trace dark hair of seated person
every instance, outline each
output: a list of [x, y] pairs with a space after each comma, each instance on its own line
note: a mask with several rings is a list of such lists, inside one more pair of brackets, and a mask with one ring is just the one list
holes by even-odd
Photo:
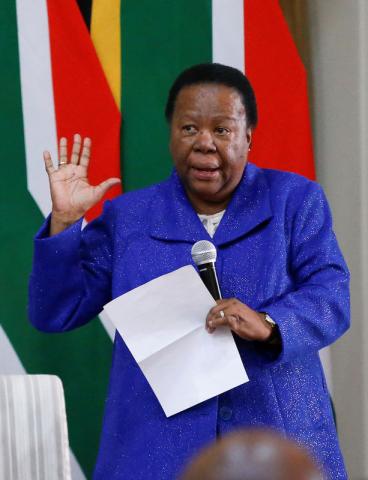
[[277, 433], [271, 431], [252, 429], [231, 433], [221, 438], [215, 443], [204, 449], [188, 466], [179, 480], [324, 480], [322, 474], [306, 450]]
[[170, 124], [174, 111], [176, 98], [181, 90], [186, 87], [199, 84], [217, 84], [226, 86], [232, 88], [238, 92], [245, 109], [247, 120], [247, 127], [252, 128], [256, 127], [258, 119], [256, 99], [252, 86], [246, 76], [239, 70], [235, 68], [216, 63], [205, 63], [193, 66], [183, 71], [176, 79], [170, 89], [166, 105], [165, 112], [166, 119]]

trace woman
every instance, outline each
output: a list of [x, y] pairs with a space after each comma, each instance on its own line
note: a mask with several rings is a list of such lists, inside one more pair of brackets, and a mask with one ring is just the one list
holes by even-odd
[[53, 203], [52, 214], [36, 237], [34, 264], [30, 285], [30, 319], [37, 328], [47, 331], [64, 331], [84, 324], [96, 315], [108, 301], [152, 279], [192, 262], [190, 252], [194, 242], [211, 237], [218, 251], [217, 271], [224, 299], [208, 313], [205, 325], [210, 333], [220, 326], [231, 328], [250, 380], [245, 384], [169, 418], [165, 416], [154, 394], [120, 336], [115, 337], [112, 369], [100, 449], [95, 472], [95, 479], [173, 479], [187, 459], [206, 443], [240, 426], [268, 426], [285, 433], [305, 445], [325, 469], [329, 479], [347, 479], [339, 448], [327, 390], [317, 350], [336, 340], [349, 326], [349, 275], [332, 230], [330, 211], [321, 187], [297, 175], [259, 168], [246, 162], [257, 115], [254, 93], [246, 77], [236, 69], [216, 64], [193, 66], [179, 75], [171, 88], [166, 108], [171, 133], [170, 148], [175, 167], [170, 179], [139, 191], [128, 193], [106, 204], [102, 216], [81, 231], [81, 217], [118, 179], [110, 179], [96, 187], [89, 186], [87, 175], [91, 140], [84, 139], [81, 155], [81, 138], [76, 135], [70, 162], [67, 158], [66, 140], [61, 138], [59, 168], [55, 170], [49, 152], [44, 155]]

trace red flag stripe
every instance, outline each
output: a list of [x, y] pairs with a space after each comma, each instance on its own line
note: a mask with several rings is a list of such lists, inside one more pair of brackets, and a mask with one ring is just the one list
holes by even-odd
[[306, 72], [299, 55], [277, 0], [244, 0], [245, 48], [245, 64], [246, 72], [256, 92], [259, 112], [259, 126], [254, 133], [252, 149], [250, 157], [251, 161], [263, 167], [280, 169], [295, 172], [314, 179], [315, 177], [307, 88]]

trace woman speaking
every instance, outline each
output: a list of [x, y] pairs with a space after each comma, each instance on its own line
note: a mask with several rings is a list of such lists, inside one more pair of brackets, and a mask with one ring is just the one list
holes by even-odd
[[112, 367], [99, 453], [94, 479], [172, 480], [199, 448], [227, 432], [241, 427], [254, 426], [270, 427], [284, 433], [307, 447], [331, 479], [347, 479], [339, 447], [328, 393], [318, 351], [341, 336], [349, 325], [349, 274], [333, 233], [331, 215], [324, 193], [319, 185], [295, 174], [258, 168], [246, 161], [257, 120], [257, 109], [253, 90], [246, 77], [237, 69], [217, 64], [201, 64], [183, 71], [171, 86], [166, 107], [166, 116], [170, 126], [170, 150], [174, 165], [173, 173], [167, 180], [139, 191], [127, 193], [105, 204], [103, 214], [81, 231], [82, 217], [118, 179], [109, 179], [97, 186], [90, 186], [88, 176], [91, 140], [75, 135], [71, 153], [68, 157], [66, 138], [60, 140], [59, 166], [55, 167], [48, 151], [44, 155], [52, 199], [52, 213], [36, 236], [33, 269], [30, 282], [30, 320], [42, 331], [61, 332], [81, 326], [92, 319], [111, 300], [155, 278], [192, 263], [191, 248], [196, 241], [209, 238], [215, 245], [218, 253], [217, 270], [223, 297], [203, 321], [209, 334], [219, 327], [231, 329], [250, 381], [171, 417], [167, 418], [147, 381], [118, 333], [115, 337]]

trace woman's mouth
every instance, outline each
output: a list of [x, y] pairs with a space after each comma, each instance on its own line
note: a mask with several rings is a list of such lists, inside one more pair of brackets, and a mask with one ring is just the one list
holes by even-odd
[[196, 179], [201, 180], [210, 180], [217, 179], [220, 173], [220, 169], [217, 167], [209, 167], [205, 168], [199, 167], [191, 167], [193, 175]]

